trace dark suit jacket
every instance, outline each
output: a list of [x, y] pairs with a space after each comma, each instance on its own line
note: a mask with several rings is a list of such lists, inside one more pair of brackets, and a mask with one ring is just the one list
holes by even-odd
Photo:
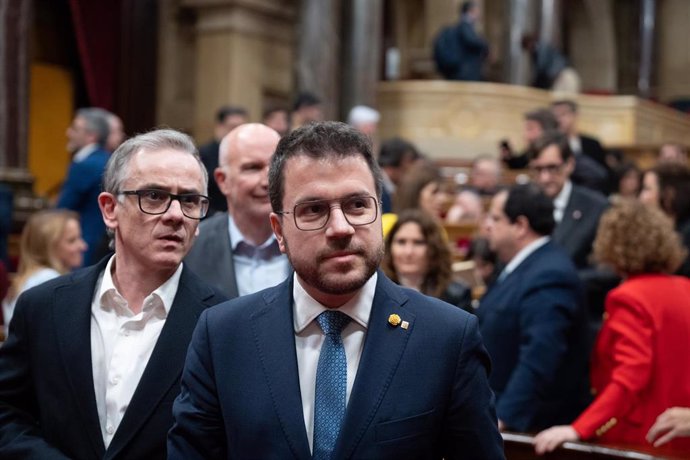
[[186, 268], [182, 272], [177, 293], [163, 329], [123, 419], [107, 451], [102, 440], [94, 392], [90, 342], [91, 305], [97, 280], [107, 261], [103, 259], [99, 264], [53, 280], [30, 290], [20, 296], [12, 321], [8, 340], [0, 350], [0, 459], [48, 459], [61, 458], [84, 459], [164, 459], [166, 455], [166, 434], [172, 424], [172, 402], [179, 392], [179, 381], [188, 344], [198, 317], [204, 309], [225, 300]]
[[580, 186], [573, 185], [571, 195], [564, 211], [562, 220], [557, 225], [553, 233], [553, 240], [566, 250], [578, 269], [590, 266], [589, 259], [601, 215], [609, 207], [609, 202], [603, 195]]
[[591, 158], [608, 170], [609, 167], [606, 161], [606, 155], [605, 151], [599, 141], [595, 138], [581, 134], [579, 135], [582, 152], [581, 153]]
[[465, 20], [461, 20], [457, 27], [457, 33], [460, 45], [460, 63], [455, 78], [456, 80], [473, 81], [478, 81], [482, 80], [482, 65], [488, 54], [488, 42], [476, 32], [474, 24]]
[[199, 226], [199, 234], [190, 251], [184, 261], [185, 265], [207, 282], [214, 286], [219, 290], [229, 299], [235, 298], [239, 296], [229, 233], [229, 226], [228, 213], [220, 212], [202, 221]]
[[[478, 333], [476, 319], [458, 308], [395, 285], [380, 272], [362, 355], [333, 459], [441, 459], [503, 459], [502, 442], [497, 429], [492, 395], [487, 382], [489, 360]], [[175, 424], [169, 435], [169, 458], [186, 460], [216, 458], [311, 459], [303, 417], [293, 325], [292, 276], [281, 285], [225, 303], [202, 314], [193, 338], [182, 379], [182, 392], [174, 404]], [[393, 327], [387, 322], [393, 312], [409, 323], [409, 328]]]
[[481, 333], [494, 365], [490, 383], [496, 395], [498, 417], [510, 428], [521, 431], [535, 431], [557, 424], [570, 423], [586, 405], [588, 398], [587, 370], [588, 354], [585, 312], [581, 300], [580, 286], [575, 268], [565, 253], [551, 241], [531, 254], [511, 273], [503, 280], [492, 285], [476, 311], [480, 324]]
[[199, 153], [202, 161], [208, 173], [209, 178], [208, 182], [209, 206], [209, 214], [211, 215], [217, 212], [223, 212], [227, 211], [227, 203], [226, 198], [221, 192], [214, 178], [214, 171], [219, 165], [219, 150], [220, 142], [213, 140], [199, 147]]
[[98, 196], [102, 190], [102, 176], [110, 154], [102, 148], [98, 148], [85, 159], [79, 162], [72, 162], [69, 168], [67, 177], [63, 185], [56, 207], [74, 210], [80, 215], [82, 235], [84, 240], [88, 244], [88, 248], [84, 255], [84, 265], [89, 265], [95, 263], [93, 255], [105, 233], [105, 227], [98, 203]]

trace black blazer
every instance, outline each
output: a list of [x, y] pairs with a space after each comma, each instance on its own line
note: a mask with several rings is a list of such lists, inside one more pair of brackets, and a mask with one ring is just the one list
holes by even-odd
[[108, 449], [104, 448], [95, 399], [90, 344], [91, 305], [97, 279], [107, 263], [106, 258], [98, 264], [40, 285], [19, 296], [8, 339], [0, 351], [0, 459], [50, 458], [95, 459], [164, 459], [166, 455], [166, 435], [173, 422], [171, 409], [173, 401], [179, 392], [179, 383], [188, 344], [199, 316], [204, 309], [223, 301], [224, 297], [185, 268], [181, 275], [177, 293], [165, 324], [128, 408]]

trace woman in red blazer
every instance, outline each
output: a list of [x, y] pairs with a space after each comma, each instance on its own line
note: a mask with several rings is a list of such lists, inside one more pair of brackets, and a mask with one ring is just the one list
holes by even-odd
[[[606, 442], [650, 447], [645, 436], [659, 414], [670, 406], [690, 406], [690, 364], [687, 359], [687, 351], [690, 347], [690, 282], [687, 278], [669, 275], [676, 270], [685, 255], [671, 221], [660, 211], [634, 201], [626, 201], [607, 211], [601, 220], [594, 246], [595, 255], [599, 261], [613, 267], [626, 280], [607, 296], [603, 323], [593, 354], [591, 372], [592, 390], [596, 397], [592, 404], [570, 425], [553, 427], [539, 433], [535, 439], [535, 451], [540, 454], [551, 451], [566, 441], [599, 439]], [[690, 451], [690, 438], [679, 438], [660, 449]]]

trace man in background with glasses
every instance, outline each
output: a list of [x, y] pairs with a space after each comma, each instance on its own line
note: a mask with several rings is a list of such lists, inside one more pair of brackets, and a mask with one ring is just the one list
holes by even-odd
[[380, 207], [382, 177], [366, 137], [344, 123], [329, 122], [306, 125], [281, 139], [270, 165], [271, 224], [281, 249], [294, 267], [294, 274], [278, 286], [227, 302], [202, 314], [192, 342], [182, 379], [182, 391], [173, 408], [176, 422], [169, 435], [168, 453], [170, 459], [243, 458], [297, 458], [301, 459], [364, 458], [502, 459], [503, 452], [488, 379], [489, 359], [478, 332], [476, 318], [451, 305], [394, 284], [378, 269], [384, 251]]
[[282, 254], [270, 225], [269, 216], [271, 209], [268, 193], [268, 166], [280, 138], [276, 131], [260, 123], [251, 123], [239, 126], [226, 135], [220, 144], [219, 165], [214, 172], [216, 182], [227, 203], [228, 212], [218, 212], [200, 224], [199, 236], [185, 262], [195, 273], [214, 286], [229, 298], [250, 294], [282, 282], [290, 272], [290, 266], [286, 256]]
[[190, 137], [172, 130], [158, 130], [126, 140], [112, 155], [104, 173], [103, 191], [97, 198], [103, 219], [113, 239], [115, 254], [90, 267], [31, 289], [19, 298], [7, 341], [0, 351], [0, 458], [69, 458], [164, 459], [166, 434], [172, 424], [171, 404], [179, 390], [179, 381], [188, 344], [198, 317], [204, 309], [225, 299], [181, 263], [195, 239], [199, 220], [208, 212], [207, 175]]

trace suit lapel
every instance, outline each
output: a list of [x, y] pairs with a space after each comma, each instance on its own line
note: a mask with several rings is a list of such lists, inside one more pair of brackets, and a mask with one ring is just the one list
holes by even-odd
[[570, 198], [564, 210], [561, 221], [554, 230], [552, 237], [555, 242], [562, 246], [567, 247], [569, 239], [567, 236], [571, 234], [576, 222], [573, 216], [577, 213], [582, 217], [582, 212], [579, 208], [576, 189], [573, 187]]
[[[414, 332], [414, 314], [403, 307], [409, 298], [379, 271], [376, 291], [369, 320], [365, 342], [358, 370], [349, 401], [343, 426], [335, 448], [336, 458], [351, 458], [362, 437], [371, 423], [386, 392], [403, 354], [410, 335]], [[388, 322], [389, 316], [395, 313], [410, 324], [407, 329], [391, 326]]]
[[269, 387], [273, 403], [284, 434], [291, 449], [296, 458], [311, 458], [303, 415], [293, 326], [292, 309], [292, 276], [275, 289], [270, 291], [265, 297], [266, 304], [251, 316], [251, 325], [263, 371]]
[[97, 457], [102, 457], [105, 450], [99, 421], [94, 389], [90, 341], [91, 306], [94, 294], [94, 289], [100, 273], [105, 268], [106, 258], [97, 265], [77, 274], [73, 275], [68, 284], [57, 288], [55, 292], [53, 318], [60, 354], [75, 403], [82, 418], [82, 426]]
[[184, 268], [180, 278], [177, 292], [164, 326], [157, 341], [151, 356], [117, 431], [108, 449], [108, 454], [111, 459], [123, 448], [140, 429], [144, 423], [157, 408], [163, 398], [173, 385], [177, 384], [180, 377], [190, 339], [201, 312], [212, 304], [208, 303], [215, 293], [205, 285], [198, 285], [196, 277], [192, 278], [188, 269]]

